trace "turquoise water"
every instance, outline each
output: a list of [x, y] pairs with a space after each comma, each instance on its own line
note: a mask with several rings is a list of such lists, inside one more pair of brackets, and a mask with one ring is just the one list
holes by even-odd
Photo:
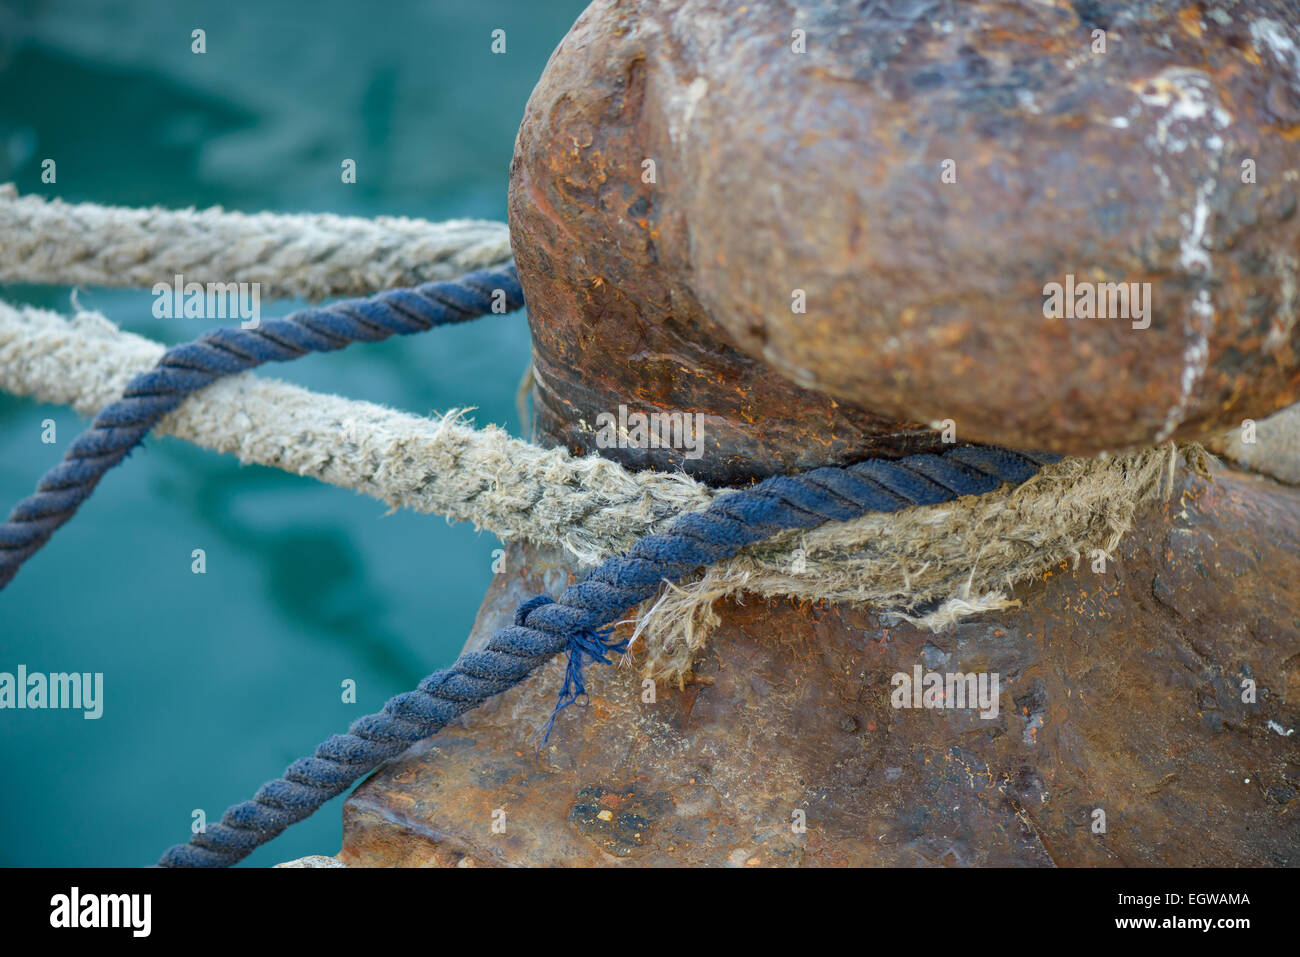
[[[0, 865], [143, 865], [188, 835], [195, 808], [214, 818], [316, 744], [456, 657], [490, 579], [495, 537], [427, 515], [398, 512], [355, 494], [158, 437], [110, 474], [80, 512], [0, 595], [0, 670], [103, 672], [104, 716], [92, 722], [75, 711], [0, 711]], [[0, 10], [0, 179], [29, 192], [97, 202], [502, 219], [513, 138], [527, 97], [550, 53], [584, 2], [346, 2], [342, 0], [176, 3], [7, 1]], [[423, 414], [472, 404], [475, 419], [520, 432], [513, 395], [529, 354], [525, 319], [521, 314], [275, 366], [262, 374]], [[61, 455], [86, 422], [69, 410], [0, 394], [0, 507], [7, 511]], [[134, 332], [170, 343], [197, 337], [209, 322], [153, 319], [149, 292], [82, 289], [77, 300]], [[247, 859], [254, 866], [338, 849], [341, 800]], [[7, 285], [0, 298], [68, 311], [70, 289]], [[357, 160], [357, 184], [339, 182], [343, 158]], [[207, 574], [191, 574], [191, 551], [206, 549]], [[56, 159], [57, 184], [40, 183], [40, 163]], [[506, 29], [506, 54], [490, 53], [490, 33]], [[347, 678], [357, 683], [357, 704], [343, 704], [340, 687]], [[207, 54], [189, 50], [194, 28], [207, 31]], [[263, 316], [280, 315], [301, 303], [263, 303]], [[57, 423], [57, 444], [40, 442], [45, 418]]]

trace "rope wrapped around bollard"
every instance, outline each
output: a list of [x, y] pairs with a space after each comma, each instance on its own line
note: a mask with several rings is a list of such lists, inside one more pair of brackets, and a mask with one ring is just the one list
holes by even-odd
[[[381, 712], [360, 718], [342, 735], [334, 735], [208, 827], [185, 844], [170, 847], [158, 864], [169, 867], [230, 866], [343, 792], [376, 767], [492, 697], [512, 688], [556, 655], [567, 653], [568, 663], [554, 710], [541, 733], [548, 735], [558, 714], [585, 695], [584, 668], [628, 647], [611, 633], [621, 613], [653, 597], [663, 585], [736, 556], [742, 549], [779, 534], [978, 495], [1025, 481], [1059, 456], [961, 444], [943, 453], [818, 468], [796, 475], [772, 477], [748, 489], [719, 492], [700, 510], [682, 512], [663, 530], [644, 535], [626, 551], [608, 558], [555, 598], [539, 595], [519, 606], [512, 625], [497, 632], [483, 649], [462, 654], [452, 666], [429, 675], [415, 690], [393, 697]], [[302, 310], [254, 329], [225, 328], [164, 351], [154, 368], [131, 377], [120, 399], [102, 408], [91, 425], [0, 528], [0, 589], [89, 496], [105, 473], [129, 454], [161, 419], [216, 380], [269, 362], [425, 330], [523, 306], [523, 295], [513, 263], [473, 272], [457, 280], [433, 282]], [[101, 213], [98, 209], [27, 205], [25, 213], [64, 229], [75, 217]], [[153, 212], [170, 230], [193, 231], [192, 214]], [[49, 267], [53, 275], [84, 267], [66, 255]], [[344, 279], [323, 274], [310, 277], [323, 290]], [[18, 211], [11, 191], [0, 196], [10, 212]], [[353, 268], [347, 261], [330, 267], [341, 276]], [[109, 210], [119, 219], [146, 215]], [[230, 219], [231, 229], [245, 229], [244, 222]], [[205, 213], [214, 224], [228, 221]], [[202, 257], [216, 255], [208, 244]]]
[[430, 674], [415, 690], [393, 697], [381, 712], [357, 719], [346, 734], [329, 737], [313, 754], [292, 764], [281, 778], [265, 783], [252, 800], [234, 806], [187, 844], [171, 847], [158, 863], [168, 867], [230, 866], [339, 794], [377, 766], [492, 697], [516, 685], [558, 653], [569, 653], [566, 675], [552, 718], [583, 695], [582, 669], [588, 661], [608, 662], [607, 653], [625, 650], [626, 643], [613, 641], [609, 627], [623, 611], [654, 595], [663, 579], [672, 581], [735, 554], [741, 548], [785, 530], [812, 528], [825, 522], [846, 521], [869, 512], [888, 512], [990, 492], [1005, 483], [1021, 483], [1057, 457], [982, 446], [957, 446], [941, 455], [921, 454], [898, 460], [869, 460], [846, 467], [824, 467], [793, 476], [775, 476], [749, 489], [722, 494], [703, 511], [680, 516], [665, 532], [644, 537], [624, 555], [607, 560], [557, 597], [538, 596], [519, 606], [513, 625], [498, 631], [482, 650], [464, 653], [452, 667]]

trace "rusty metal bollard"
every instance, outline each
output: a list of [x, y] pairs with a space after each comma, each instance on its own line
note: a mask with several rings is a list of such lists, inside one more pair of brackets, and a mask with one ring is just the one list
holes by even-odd
[[[1300, 380], [1300, 215], [1300, 66], [1294, 58], [1295, 5], [1255, 1], [1214, 17], [1190, 3], [1096, 4], [1098, 19], [1082, 20], [1068, 7], [1002, 0], [940, 6], [876, 4], [865, 15], [849, 5], [752, 3], [724, 18], [705, 0], [594, 4], [561, 45], [528, 103], [512, 172], [510, 221], [534, 321], [542, 427], [590, 449], [578, 412], [585, 404], [607, 409], [626, 399], [710, 411], [717, 440], [734, 454], [772, 453], [768, 436], [793, 429], [835, 436], [793, 464], [815, 464], [874, 451], [897, 430], [870, 415], [923, 423], [952, 418], [962, 439], [1085, 454], [1225, 428], [1295, 401]], [[1151, 283], [1147, 317], [1044, 322], [1044, 285], [1078, 282]], [[794, 391], [791, 383], [836, 397], [840, 404]], [[1093, 31], [1105, 30], [1106, 52], [1094, 52]], [[791, 50], [796, 29], [805, 32], [805, 53]], [[791, 309], [799, 290], [807, 312]]]
[[[511, 225], [534, 336], [536, 439], [645, 468], [681, 468], [717, 484], [873, 455], [900, 455], [942, 444], [929, 422], [951, 419], [959, 438], [1081, 453], [1201, 435], [1294, 401], [1300, 379], [1297, 260], [1300, 255], [1300, 21], [1282, 2], [1246, 2], [1213, 16], [1188, 3], [1053, 6], [1021, 2], [845, 7], [751, 2], [723, 16], [698, 0], [600, 2], [592, 5], [557, 49], [527, 107], [511, 172]], [[1022, 605], [932, 633], [858, 607], [753, 601], [720, 605], [721, 622], [684, 688], [655, 686], [628, 669], [593, 669], [587, 709], [565, 714], [544, 750], [533, 736], [553, 704], [560, 662], [384, 768], [347, 800], [342, 860], [348, 864], [735, 864], [1295, 865], [1300, 854], [1300, 763], [1291, 732], [1300, 722], [1300, 491], [1265, 478], [1217, 468], [1213, 482], [1186, 475], [1167, 504], [1148, 510], [1105, 568], [1060, 566], [1014, 592]], [[479, 615], [469, 646], [507, 622], [520, 601], [572, 582], [582, 569], [558, 553], [515, 544]], [[914, 670], [999, 673], [1006, 683], [996, 716], [892, 706], [892, 676]], [[705, 450], [601, 447], [595, 422], [618, 409], [703, 413]], [[1147, 315], [1050, 318], [1043, 313], [1048, 283], [1150, 283]]]

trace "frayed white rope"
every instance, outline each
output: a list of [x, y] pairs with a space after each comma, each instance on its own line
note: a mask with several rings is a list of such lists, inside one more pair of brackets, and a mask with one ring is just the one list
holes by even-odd
[[[322, 394], [246, 373], [224, 378], [186, 400], [156, 431], [237, 456], [243, 462], [267, 465], [364, 493], [392, 505], [473, 522], [505, 539], [524, 538], [562, 546], [584, 562], [596, 562], [634, 543], [637, 538], [680, 512], [705, 507], [712, 491], [681, 473], [629, 472], [610, 460], [595, 457], [575, 458], [563, 449], [545, 449], [513, 438], [497, 427], [476, 429], [462, 423], [455, 409], [439, 419], [422, 418], [368, 403]], [[152, 367], [165, 349], [161, 344], [120, 330], [101, 314], [83, 311], [70, 320], [49, 310], [0, 304], [0, 390], [73, 407], [88, 417], [119, 397], [131, 376]]]
[[334, 296], [368, 295], [377, 290], [456, 278], [467, 272], [506, 263], [511, 257], [508, 229], [504, 223], [476, 220], [456, 220], [439, 223], [401, 217], [353, 218], [327, 214], [247, 214], [214, 209], [121, 208], [88, 203], [70, 204], [33, 195], [19, 196], [12, 184], [0, 185], [0, 281], [147, 288], [181, 274], [186, 282], [257, 282], [263, 299], [294, 297], [316, 300]]
[[[1022, 485], [937, 506], [909, 509], [777, 536], [704, 571], [697, 580], [674, 586], [636, 611], [636, 634], [647, 652], [647, 674], [681, 679], [718, 618], [712, 608], [718, 599], [752, 595], [864, 603], [935, 630], [967, 616], [1012, 605], [1005, 590], [1060, 561], [1076, 561], [1098, 549], [1110, 556], [1141, 506], [1169, 488], [1175, 449], [1171, 446], [1103, 459], [1064, 459]], [[228, 377], [189, 397], [157, 430], [216, 450], [367, 494], [394, 505], [472, 522], [503, 537], [561, 546], [586, 564], [614, 555], [684, 512], [705, 508], [715, 493], [682, 473], [632, 472], [600, 456], [573, 457], [565, 449], [546, 449], [512, 438], [498, 427], [470, 428], [455, 410], [438, 419], [423, 418], [246, 374]], [[70, 320], [46, 310], [0, 304], [0, 390], [68, 405], [89, 416], [119, 397], [130, 375], [153, 367], [164, 346], [122, 331], [98, 313], [82, 312]], [[1188, 458], [1203, 469], [1199, 450]]]

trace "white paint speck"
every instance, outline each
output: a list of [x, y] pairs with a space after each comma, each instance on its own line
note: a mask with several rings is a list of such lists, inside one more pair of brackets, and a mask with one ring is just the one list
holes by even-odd
[[1155, 151], [1183, 153], [1196, 138], [1188, 135], [1187, 125], [1203, 124], [1206, 119], [1221, 129], [1232, 123], [1232, 115], [1213, 99], [1213, 84], [1209, 76], [1203, 71], [1182, 67], [1168, 67], [1148, 79], [1139, 81], [1133, 88], [1141, 104], [1159, 111], [1154, 135], [1148, 138], [1148, 146]]
[[1300, 268], [1300, 262], [1294, 257], [1280, 252], [1273, 261], [1280, 278], [1280, 295], [1281, 301], [1270, 325], [1269, 331], [1263, 344], [1265, 350], [1274, 351], [1289, 343], [1293, 328], [1300, 317], [1300, 286], [1297, 281], [1297, 273]]
[[1197, 191], [1195, 205], [1191, 214], [1181, 214], [1180, 219], [1185, 231], [1180, 241], [1180, 264], [1190, 272], [1199, 272], [1209, 275], [1212, 265], [1209, 251], [1206, 247], [1209, 239], [1208, 227], [1210, 210], [1209, 199], [1215, 188], [1215, 180], [1206, 180]]
[[1171, 183], [1167, 175], [1159, 164], [1153, 164], [1152, 169], [1161, 181], [1162, 191], [1165, 194], [1169, 194], [1171, 187]]
[[1032, 91], [1021, 89], [1016, 91], [1016, 96], [1018, 104], [1025, 110], [1030, 113], [1036, 115], [1041, 113], [1041, 109], [1038, 105]]
[[683, 134], [689, 135], [690, 125], [697, 107], [699, 103], [708, 92], [708, 83], [703, 77], [696, 77], [687, 87], [681, 98], [681, 123], [680, 127], [671, 115], [669, 121], [669, 131], [672, 139], [677, 142]]
[[1155, 441], [1159, 443], [1168, 439], [1185, 418], [1195, 389], [1202, 378], [1208, 364], [1208, 334], [1213, 330], [1216, 316], [1215, 309], [1208, 290], [1203, 288], [1197, 294], [1190, 311], [1194, 321], [1190, 317], [1187, 324], [1189, 339], [1183, 354], [1183, 368], [1180, 379], [1180, 396], [1169, 410]]
[[1284, 25], [1271, 19], [1261, 19], [1251, 23], [1250, 31], [1254, 45], [1261, 54], [1267, 50], [1283, 65], [1290, 66], [1292, 74], [1292, 86], [1300, 90], [1300, 47], [1290, 35]]

